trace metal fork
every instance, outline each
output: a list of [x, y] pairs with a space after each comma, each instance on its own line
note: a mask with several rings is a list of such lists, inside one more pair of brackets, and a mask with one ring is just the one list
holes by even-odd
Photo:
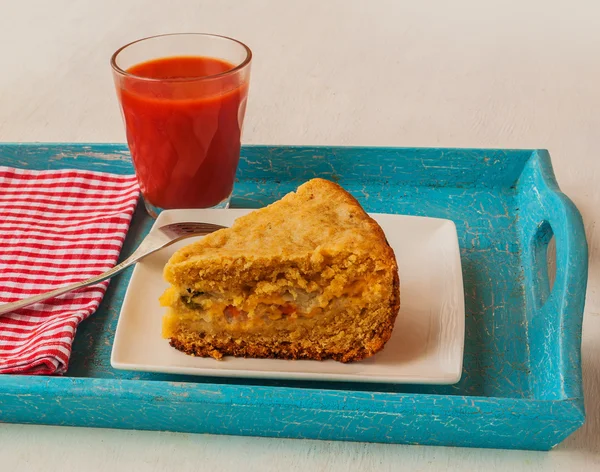
[[184, 222], [180, 223], [175, 223], [163, 226], [151, 231], [137, 248], [132, 255], [111, 269], [99, 275], [83, 281], [64, 286], [55, 290], [37, 295], [15, 302], [0, 305], [0, 316], [48, 299], [85, 287], [99, 283], [114, 276], [145, 257], [182, 239], [209, 234], [217, 230], [225, 228], [224, 226], [207, 223]]

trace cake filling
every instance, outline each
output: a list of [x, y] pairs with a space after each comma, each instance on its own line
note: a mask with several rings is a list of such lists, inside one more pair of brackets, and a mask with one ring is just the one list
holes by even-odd
[[177, 290], [174, 286], [164, 294], [162, 302], [170, 308], [163, 325], [163, 335], [167, 337], [175, 336], [182, 332], [211, 333], [262, 332], [263, 334], [312, 329], [320, 324], [335, 325], [334, 320], [348, 313], [360, 313], [360, 308], [369, 297], [368, 283], [362, 278], [349, 283], [341, 290], [332, 290], [321, 288], [312, 292], [299, 288], [288, 287], [283, 291], [272, 293], [261, 292], [256, 286], [243, 292], [227, 292], [201, 291], [190, 287]]

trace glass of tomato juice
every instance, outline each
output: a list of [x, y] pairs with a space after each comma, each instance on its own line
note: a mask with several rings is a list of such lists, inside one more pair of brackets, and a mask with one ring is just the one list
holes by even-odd
[[229, 204], [240, 154], [241, 136], [247, 100], [252, 54], [249, 48], [238, 40], [216, 35], [191, 33], [160, 35], [139, 40], [126, 45], [115, 52], [110, 62], [125, 125], [128, 144], [146, 208], [153, 218], [164, 209], [205, 208], [226, 208]]

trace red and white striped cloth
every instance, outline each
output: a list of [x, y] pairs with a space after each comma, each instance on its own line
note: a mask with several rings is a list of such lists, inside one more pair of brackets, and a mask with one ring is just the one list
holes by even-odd
[[[139, 190], [135, 175], [120, 175], [80, 170], [31, 171], [0, 166], [0, 304], [15, 301], [99, 274], [113, 267], [116, 263], [138, 200]], [[101, 283], [0, 317], [0, 373], [47, 374], [64, 373], [67, 368], [73, 340], [78, 324], [96, 310], [104, 295], [108, 281]]]

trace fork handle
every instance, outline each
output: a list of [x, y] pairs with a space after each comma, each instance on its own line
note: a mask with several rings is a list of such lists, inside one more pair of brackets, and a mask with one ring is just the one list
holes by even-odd
[[209, 234], [217, 229], [225, 228], [222, 226], [210, 224], [210, 228], [206, 227], [203, 230], [192, 233], [180, 234], [175, 237], [159, 232], [155, 234], [151, 239], [149, 234], [131, 255], [126, 259], [109, 270], [99, 275], [83, 281], [64, 286], [55, 290], [30, 297], [14, 302], [0, 305], [0, 316], [48, 299], [59, 296], [68, 292], [99, 283], [114, 276], [141, 259], [163, 248], [171, 245], [181, 240], [196, 236]]
[[134, 254], [109, 270], [103, 273], [83, 281], [64, 286], [55, 290], [33, 296], [14, 302], [0, 305], [0, 316], [48, 299], [59, 296], [68, 292], [99, 283], [114, 276], [133, 264], [140, 258]]

